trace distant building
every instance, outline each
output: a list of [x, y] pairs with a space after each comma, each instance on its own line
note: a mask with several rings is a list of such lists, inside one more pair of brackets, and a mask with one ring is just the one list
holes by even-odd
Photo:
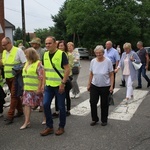
[[15, 30], [15, 26], [11, 23], [5, 19], [5, 37], [9, 37], [12, 41], [13, 42], [14, 41], [13, 38], [13, 31]]

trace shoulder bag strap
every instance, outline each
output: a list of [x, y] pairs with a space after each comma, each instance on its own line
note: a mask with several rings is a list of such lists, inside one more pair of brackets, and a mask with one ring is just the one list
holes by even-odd
[[62, 80], [63, 78], [63, 77], [54, 65], [51, 58], [50, 57], [50, 61], [52, 66], [56, 72], [60, 77]]

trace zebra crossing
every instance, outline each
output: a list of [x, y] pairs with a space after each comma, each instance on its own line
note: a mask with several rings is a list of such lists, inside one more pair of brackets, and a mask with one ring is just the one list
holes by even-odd
[[[123, 99], [121, 100], [119, 105], [114, 106], [114, 109], [109, 112], [109, 114], [108, 118], [110, 119], [121, 120], [128, 121], [132, 118], [134, 114], [137, 110], [140, 105], [147, 95], [149, 91], [145, 90], [134, 90], [134, 98], [135, 99], [131, 100], [127, 105]], [[70, 113], [71, 111], [71, 115], [80, 116], [86, 116], [90, 114], [90, 110], [89, 95], [87, 99], [83, 99], [83, 95], [88, 93], [87, 88], [88, 87], [81, 86], [80, 89], [80, 95], [81, 95], [78, 102], [75, 106], [71, 108]], [[8, 107], [10, 102], [9, 101], [10, 97], [9, 93], [6, 99], [6, 103], [5, 106]], [[55, 107], [55, 101], [53, 100], [51, 105], [51, 109], [54, 109]], [[119, 92], [120, 88], [115, 88], [114, 90], [114, 94], [118, 92]], [[72, 103], [77, 100], [78, 99], [72, 99]], [[100, 100], [99, 103], [98, 102], [97, 106], [100, 106]]]

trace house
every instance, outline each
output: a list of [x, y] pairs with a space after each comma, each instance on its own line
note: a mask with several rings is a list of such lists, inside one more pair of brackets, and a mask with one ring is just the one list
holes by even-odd
[[15, 26], [11, 23], [5, 19], [4, 18], [5, 28], [5, 37], [9, 37], [13, 43], [13, 31], [15, 30]]

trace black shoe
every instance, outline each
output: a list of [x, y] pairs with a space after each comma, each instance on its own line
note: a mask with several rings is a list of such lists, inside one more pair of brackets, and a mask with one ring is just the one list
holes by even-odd
[[6, 125], [12, 124], [13, 123], [13, 119], [9, 119], [7, 118], [4, 120]]
[[71, 114], [68, 110], [66, 113], [66, 116], [70, 116]]
[[120, 86], [125, 87], [125, 80], [120, 80], [122, 81], [122, 85], [121, 83]]
[[13, 117], [16, 118], [21, 117], [23, 114], [23, 112], [20, 112], [16, 113], [17, 114]]
[[102, 121], [101, 126], [106, 126], [107, 124], [107, 122], [103, 122]]
[[98, 121], [93, 121], [89, 124], [92, 126], [95, 126], [96, 125]]
[[137, 86], [136, 89], [141, 89], [142, 87], [141, 86]]
[[147, 89], [150, 85], [150, 82], [148, 82], [147, 87]]
[[124, 84], [120, 84], [121, 87], [125, 87], [125, 85]]
[[52, 115], [53, 118], [58, 118], [59, 117], [59, 113], [54, 112]]

